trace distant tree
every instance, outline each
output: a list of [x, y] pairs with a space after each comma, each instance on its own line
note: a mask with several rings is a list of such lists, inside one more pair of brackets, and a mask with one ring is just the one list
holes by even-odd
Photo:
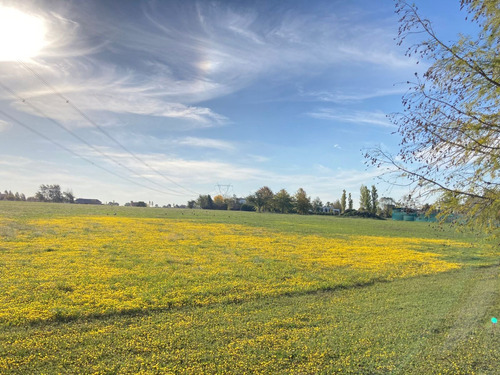
[[295, 195], [295, 201], [296, 209], [299, 214], [307, 214], [312, 207], [310, 197], [308, 197], [305, 191], [301, 188], [299, 188]]
[[213, 201], [214, 209], [221, 210], [227, 210], [227, 204], [225, 201], [224, 197], [221, 195], [216, 195], [213, 199]]
[[323, 204], [320, 198], [318, 197], [317, 197], [313, 200], [312, 204], [312, 208], [314, 213], [319, 213], [322, 211], [323, 205]]
[[342, 210], [342, 205], [341, 203], [338, 199], [334, 201], [331, 205], [331, 207], [338, 210]]
[[44, 202], [48, 202], [59, 203], [63, 202], [63, 195], [61, 191], [60, 185], [56, 184], [52, 185], [46, 185], [42, 184], [37, 192], [35, 196], [39, 201]]
[[189, 201], [188, 201], [187, 205], [189, 209], [193, 209], [195, 207], [196, 203], [196, 201], [195, 200], [191, 200]]
[[213, 201], [214, 205], [223, 204], [224, 200], [223, 196], [219, 194], [220, 195], [217, 195], [213, 197]]
[[51, 201], [55, 203], [59, 203], [63, 202], [63, 195], [61, 191], [61, 189], [59, 185], [52, 185], [50, 189], [49, 190], [49, 195], [51, 199]]
[[72, 191], [70, 190], [68, 190], [63, 193], [63, 201], [66, 203], [74, 203], [74, 195]]
[[371, 190], [371, 212], [374, 214], [378, 213], [377, 212], [378, 206], [378, 193], [376, 188], [375, 185], [372, 185]]
[[263, 209], [266, 211], [272, 211], [274, 203], [273, 198], [274, 198], [274, 194], [270, 188], [266, 186], [263, 187], [256, 192], [260, 194], [264, 202]]
[[13, 192], [9, 190], [10, 191], [5, 190], [4, 193], [4, 197], [3, 199], [5, 200], [12, 201], [16, 200], [16, 198], [15, 194], [11, 193]]
[[224, 204], [227, 210], [235, 210], [235, 207], [237, 202], [235, 198], [236, 198], [235, 196], [233, 197], [224, 197]]
[[213, 199], [212, 198], [210, 194], [208, 195], [207, 196], [207, 209], [213, 209], [214, 207]]
[[407, 194], [409, 195], [405, 195], [399, 200], [398, 205], [402, 207], [405, 211], [416, 211], [420, 205], [419, 200], [415, 198], [412, 194]]
[[253, 194], [247, 197], [247, 201], [255, 206], [258, 212], [265, 211], [270, 211], [272, 208], [274, 195], [272, 191], [268, 186], [262, 187]]
[[253, 207], [253, 211], [257, 211], [260, 212], [261, 202], [258, 201], [257, 197], [254, 192], [254, 194], [253, 194], [248, 195], [245, 199], [246, 203], [246, 205], [249, 205]]
[[361, 185], [360, 192], [360, 205], [359, 207], [360, 211], [366, 211], [371, 212], [371, 196], [370, 191], [365, 185]]
[[286, 213], [290, 212], [293, 208], [293, 199], [291, 195], [284, 189], [282, 189], [274, 195], [274, 202], [276, 209], [282, 213]]
[[349, 193], [348, 196], [348, 210], [351, 211], [353, 210], [353, 201], [351, 195], [351, 193]]
[[392, 216], [392, 211], [394, 207], [395, 209], [396, 204], [395, 200], [393, 198], [387, 197], [383, 197], [379, 199], [379, 201], [380, 209], [383, 216], [387, 218]]
[[228, 197], [224, 199], [224, 201], [226, 205], [228, 210], [241, 210], [242, 206], [242, 199], [237, 197], [236, 195], [231, 196], [233, 197]]
[[213, 201], [210, 195], [199, 195], [197, 202], [200, 208], [205, 209], [213, 209]]
[[340, 202], [341, 204], [341, 213], [344, 213], [346, 209], [347, 205], [347, 203], [346, 190], [343, 190], [343, 191]]

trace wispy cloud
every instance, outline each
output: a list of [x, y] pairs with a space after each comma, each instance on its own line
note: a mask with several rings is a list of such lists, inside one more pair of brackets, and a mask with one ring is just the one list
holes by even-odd
[[266, 162], [270, 160], [270, 158], [265, 156], [260, 155], [248, 154], [247, 156], [250, 160], [255, 162], [262, 163]]
[[232, 151], [236, 149], [233, 143], [221, 140], [213, 139], [209, 138], [189, 137], [185, 137], [175, 141], [176, 144], [187, 146], [199, 148], [208, 148], [215, 149], [223, 151]]
[[334, 110], [334, 109], [323, 108], [316, 111], [307, 113], [308, 116], [318, 119], [340, 122], [347, 123], [353, 123], [363, 125], [380, 126], [382, 127], [395, 128], [395, 125], [388, 120], [385, 113], [381, 112], [354, 111], [350, 113], [343, 111]]
[[[307, 173], [280, 173], [266, 168], [250, 167], [235, 162], [216, 160], [199, 160], [157, 153], [144, 153], [136, 154], [146, 165], [126, 153], [107, 148], [99, 148], [100, 153], [78, 145], [75, 150], [98, 165], [103, 166], [117, 174], [125, 177], [130, 181], [137, 181], [141, 186], [132, 184], [85, 163], [77, 165], [66, 162], [56, 164], [24, 157], [0, 156], [0, 178], [3, 182], [16, 180], [16, 186], [27, 186], [26, 190], [21, 191], [29, 195], [33, 194], [41, 183], [58, 183], [65, 189], [72, 189], [77, 196], [94, 197], [104, 201], [118, 199], [143, 199], [167, 203], [175, 202], [184, 203], [189, 199], [196, 198], [196, 191], [206, 194], [212, 190], [215, 183], [222, 181], [232, 184], [236, 195], [245, 196], [266, 185], [277, 191], [283, 187], [293, 194], [300, 187], [304, 188], [308, 194], [314, 197], [319, 196], [325, 201], [340, 198], [342, 189], [346, 189], [356, 197], [361, 184], [369, 185], [380, 172], [376, 170], [334, 169], [318, 164], [311, 167]], [[102, 153], [128, 168], [124, 169], [110, 162], [108, 158], [103, 157]], [[183, 190], [179, 185], [183, 186], [190, 190]], [[4, 188], [12, 189], [7, 184]], [[137, 173], [132, 174], [130, 168]], [[152, 168], [160, 173], [155, 173]], [[152, 189], [145, 188], [149, 185]]]
[[64, 102], [58, 100], [57, 95], [51, 95], [28, 99], [28, 103], [36, 107], [37, 111], [24, 102], [18, 101], [12, 102], [13, 107], [36, 116], [40, 116], [40, 110], [47, 117], [64, 123], [71, 127], [91, 127], [96, 122], [101, 126], [109, 124], [108, 117], [118, 114], [129, 114], [177, 119], [185, 121], [183, 128], [187, 129], [213, 127], [226, 124], [230, 121], [224, 116], [214, 112], [209, 108], [203, 107], [189, 106], [179, 103], [171, 103], [144, 96], [134, 98], [128, 95], [116, 94], [112, 96], [95, 95], [83, 93], [72, 93], [70, 102], [78, 103], [77, 108], [93, 121], [90, 122], [71, 106]]
[[[87, 110], [184, 119], [206, 126], [227, 123], [226, 117], [196, 103], [223, 96], [241, 89], [262, 76], [281, 72], [277, 79], [288, 79], [292, 76], [337, 64], [368, 64], [398, 69], [407, 67], [412, 62], [395, 53], [394, 46], [387, 43], [389, 31], [364, 16], [365, 21], [352, 25], [352, 21], [332, 14], [327, 16], [290, 10], [284, 5], [281, 17], [265, 18], [266, 9], [257, 10], [230, 3], [204, 2], [178, 7], [173, 11], [162, 2], [153, 2], [143, 8], [144, 14], [131, 19], [119, 14], [96, 14], [90, 5], [80, 7], [76, 13], [70, 3], [50, 12], [40, 12], [47, 26], [49, 46], [33, 64], [36, 70], [59, 92], [72, 97], [72, 101]], [[50, 89], [41, 85], [32, 77], [29, 87], [18, 86], [25, 96], [39, 99], [51, 116], [74, 122], [75, 117], [60, 104], [53, 109], [54, 98]], [[335, 95], [317, 93], [326, 101], [358, 100], [359, 94]], [[4, 79], [12, 73], [6, 71]], [[17, 106], [22, 111], [27, 107]]]
[[337, 91], [309, 91], [307, 92], [301, 89], [299, 91], [300, 95], [305, 98], [310, 98], [317, 101], [324, 102], [330, 102], [340, 104], [353, 103], [363, 101], [369, 99], [384, 97], [394, 95], [402, 95], [407, 91], [407, 87], [400, 86], [389, 89], [379, 89], [371, 91], [363, 91], [347, 93], [339, 90]]
[[5, 155], [7, 154], [1, 155], [0, 153], [0, 165], [8, 166], [12, 166], [14, 168], [26, 166], [33, 162], [31, 159], [25, 157], [17, 156]]
[[[264, 185], [268, 185], [275, 189], [285, 188], [292, 192], [301, 187], [307, 189], [309, 194], [320, 195], [327, 197], [332, 195], [332, 187], [336, 186], [341, 191], [338, 181], [342, 181], [342, 188], [347, 188], [357, 193], [361, 184], [368, 184], [381, 173], [374, 169], [369, 171], [361, 170], [336, 170], [320, 165], [313, 166], [310, 173], [299, 173], [285, 174], [262, 168], [244, 166], [237, 163], [217, 160], [203, 160], [189, 159], [159, 154], [140, 154], [139, 156], [151, 166], [182, 184], [198, 187], [203, 186], [211, 186], [218, 181], [227, 181], [235, 185], [235, 190], [241, 195], [245, 187], [255, 190]], [[155, 176], [143, 165], [132, 159], [125, 154], [118, 152], [107, 152], [114, 158], [145, 175], [155, 179], [159, 182], [165, 182]]]
[[[65, 101], [61, 95], [69, 99], [70, 103], [76, 105], [80, 110], [87, 111], [114, 114], [129, 114], [170, 118], [183, 120], [187, 121], [185, 128], [220, 126], [228, 123], [228, 119], [206, 107], [184, 104], [176, 101], [175, 92], [164, 92], [156, 83], [151, 83], [130, 74], [120, 74], [119, 70], [105, 64], [101, 67], [92, 70], [91, 76], [87, 77], [72, 74], [73, 69], [78, 71], [78, 63], [59, 71], [49, 68], [35, 68], [37, 73], [46, 81], [50, 82], [50, 86], [46, 85], [41, 82], [27, 70], [16, 66], [5, 69], [5, 75], [0, 74], [0, 77], [5, 85], [16, 92], [18, 96], [42, 110], [48, 117], [67, 123], [71, 126], [90, 126], [74, 108]], [[9, 100], [16, 109], [36, 115], [40, 115], [19, 99], [10, 95], [2, 90], [1, 95], [5, 100]], [[88, 63], [86, 69], [92, 68]], [[31, 77], [28, 81], [25, 76]]]
[[[305, 2], [157, 1], [136, 1], [119, 3], [98, 1], [74, 2], [41, 0], [24, 2], [3, 0], [43, 19], [47, 28], [47, 45], [37, 57], [27, 63], [36, 74], [15, 62], [0, 64], [0, 81], [15, 91], [25, 102], [0, 89], [0, 105], [15, 113], [16, 117], [40, 127], [46, 134], [98, 164], [138, 181], [145, 177], [178, 191], [178, 186], [167, 181], [130, 155], [114, 150], [115, 145], [96, 131], [70, 104], [75, 105], [148, 164], [173, 180], [194, 190], [205, 194], [219, 181], [233, 184], [237, 194], [245, 195], [266, 184], [275, 189], [286, 188], [292, 193], [302, 186], [310, 194], [326, 200], [338, 195], [335, 188], [359, 189], [359, 183], [368, 184], [372, 174], [353, 168], [345, 171], [313, 168], [315, 155], [310, 146], [300, 147], [301, 129], [287, 132], [287, 137], [277, 137], [278, 131], [300, 111], [314, 118], [351, 124], [382, 127], [392, 127], [382, 112], [334, 110], [330, 108], [311, 109], [310, 105], [327, 107], [331, 103], [347, 104], [400, 93], [387, 86], [398, 80], [393, 73], [405, 75], [414, 64], [396, 50], [392, 38], [393, 26], [392, 9], [366, 2], [318, 2], [311, 6]], [[18, 143], [17, 153], [33, 158], [27, 167], [17, 168], [15, 159], [9, 161], [10, 168], [0, 168], [0, 182], [15, 178], [28, 184], [53, 183], [76, 186], [95, 198], [115, 199], [117, 195], [134, 199], [159, 199], [156, 193], [111, 176], [76, 157], [67, 158], [32, 147], [38, 140], [30, 134], [31, 138]], [[71, 128], [103, 153], [70, 143], [75, 140], [47, 122], [26, 115], [40, 116], [25, 103], [34, 104], [48, 116]], [[346, 169], [358, 155], [348, 154], [347, 142], [333, 145], [322, 138], [317, 144], [337, 157], [342, 146]], [[1, 141], [21, 139], [23, 129], [0, 121]], [[270, 98], [278, 103], [259, 112], [250, 105]], [[233, 124], [233, 128], [218, 140], [218, 127]], [[284, 143], [298, 145], [293, 154], [280, 151]], [[263, 141], [258, 132], [268, 127], [272, 136]], [[59, 163], [39, 168], [40, 159], [55, 161]], [[185, 192], [184, 198], [194, 199], [191, 192]], [[102, 154], [111, 156], [119, 163], [114, 163]], [[303, 86], [298, 99], [296, 89]], [[37, 74], [49, 84], [41, 83]], [[259, 121], [255, 131], [250, 128]], [[132, 173], [121, 164], [137, 172]]]

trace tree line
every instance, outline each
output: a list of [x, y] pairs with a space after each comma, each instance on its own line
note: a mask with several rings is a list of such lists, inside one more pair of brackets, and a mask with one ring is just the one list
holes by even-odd
[[[391, 217], [393, 208], [397, 205], [394, 199], [385, 197], [379, 199], [377, 190], [374, 184], [370, 189], [363, 184], [360, 189], [359, 209], [354, 209], [354, 204], [351, 194], [343, 190], [341, 197], [335, 201], [323, 203], [319, 197], [312, 199], [303, 188], [299, 188], [294, 194], [290, 194], [286, 189], [282, 189], [275, 193], [266, 185], [244, 198], [232, 197], [224, 197], [218, 194], [212, 198], [211, 195], [201, 195], [195, 200], [188, 201], [187, 208], [195, 208], [219, 210], [233, 210], [266, 212], [306, 214], [336, 214], [348, 216], [379, 217]], [[0, 200], [45, 202], [58, 203], [75, 203], [75, 197], [71, 190], [62, 191], [61, 186], [57, 184], [41, 184], [35, 195], [27, 198], [23, 193], [8, 191], [0, 194]], [[132, 202], [125, 205], [148, 206], [143, 202]]]
[[12, 191], [5, 190], [4, 193], [0, 193], [0, 200], [17, 201], [27, 201], [27, 200], [26, 196], [22, 193], [17, 192], [13, 193]]
[[39, 188], [35, 195], [27, 198], [24, 193], [13, 193], [9, 190], [10, 191], [5, 190], [3, 194], [0, 192], [0, 200], [17, 201], [28, 201], [41, 202], [64, 203], [74, 203], [75, 198], [71, 190], [67, 190], [62, 192], [60, 185], [56, 184], [50, 185], [41, 184]]
[[324, 203], [319, 197], [312, 199], [303, 188], [299, 188], [294, 194], [290, 194], [286, 189], [282, 189], [275, 193], [267, 186], [263, 186], [256, 191], [245, 198], [229, 197], [225, 197], [218, 195], [212, 198], [211, 195], [199, 195], [198, 200], [192, 200], [188, 202], [188, 208], [214, 209], [217, 210], [239, 210], [246, 211], [288, 213], [307, 214], [340, 214], [348, 216], [381, 217], [379, 216], [388, 217], [392, 214], [392, 209], [396, 204], [394, 199], [386, 197], [379, 198], [377, 188], [373, 185], [370, 190], [367, 186], [362, 185], [360, 189], [360, 197], [359, 208], [355, 210], [352, 195], [343, 190], [341, 197], [333, 202], [328, 202]]

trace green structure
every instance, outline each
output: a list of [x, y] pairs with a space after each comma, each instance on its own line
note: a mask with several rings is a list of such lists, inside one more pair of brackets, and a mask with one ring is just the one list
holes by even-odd
[[429, 222], [436, 222], [437, 220], [435, 213], [428, 215], [423, 213], [411, 212], [407, 209], [403, 208], [394, 208], [392, 212], [392, 219], [396, 221], [406, 221]]
[[404, 212], [399, 208], [393, 208], [392, 213], [392, 219], [398, 221], [403, 221]]

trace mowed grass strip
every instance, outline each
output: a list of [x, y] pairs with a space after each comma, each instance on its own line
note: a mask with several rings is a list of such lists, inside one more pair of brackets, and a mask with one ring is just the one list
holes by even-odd
[[187, 306], [198, 306], [216, 303], [238, 302], [250, 299], [352, 287], [376, 282], [449, 271], [460, 268], [459, 263], [442, 260], [443, 256], [428, 250], [445, 247], [457, 249], [469, 246], [465, 243], [451, 240], [352, 235], [335, 238], [312, 235], [300, 235], [235, 224], [203, 223], [175, 220], [93, 216], [30, 220], [14, 234], [4, 236], [0, 258], [4, 271], [2, 276], [3, 292], [0, 296], [0, 322], [7, 324], [20, 324], [48, 320], [69, 320], [88, 316]]

